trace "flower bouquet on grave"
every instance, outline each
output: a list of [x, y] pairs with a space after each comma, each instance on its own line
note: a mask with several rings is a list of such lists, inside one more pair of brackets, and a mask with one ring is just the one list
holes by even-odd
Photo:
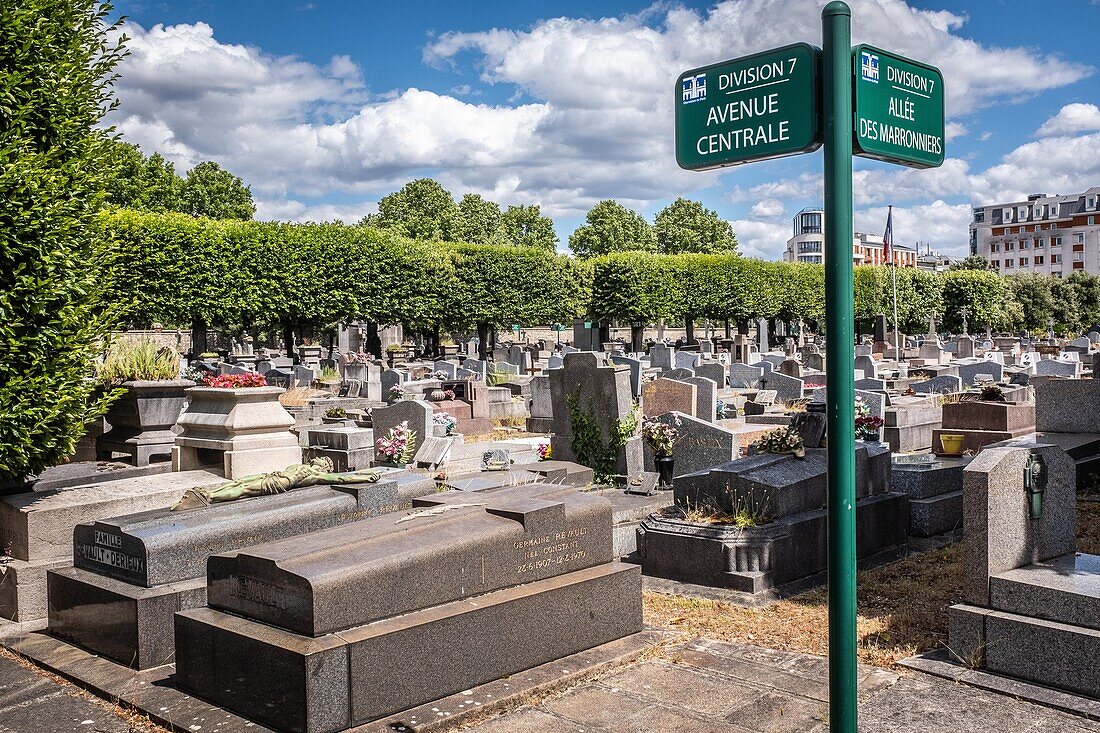
[[388, 435], [376, 440], [376, 451], [385, 463], [401, 466], [407, 465], [413, 459], [416, 433], [409, 428], [407, 421], [389, 430]]
[[860, 415], [855, 418], [855, 437], [860, 440], [877, 442], [879, 439], [879, 432], [884, 424], [883, 418], [873, 415]]
[[674, 461], [673, 450], [680, 437], [678, 428], [682, 423], [679, 417], [674, 417], [672, 424], [667, 424], [654, 418], [649, 418], [644, 421], [642, 427], [642, 439], [654, 450], [656, 467], [659, 475], [658, 486], [671, 488], [674, 474]]
[[400, 385], [393, 385], [389, 390], [387, 396], [389, 402], [393, 402], [397, 401], [403, 397], [403, 391]]
[[445, 435], [449, 436], [455, 433], [457, 425], [457, 420], [453, 416], [446, 412], [436, 412], [433, 416], [433, 425], [445, 428]]
[[374, 358], [372, 354], [362, 351], [357, 352], [348, 352], [343, 355], [344, 364], [367, 364], [373, 362]]
[[266, 378], [262, 375], [258, 373], [249, 373], [247, 374], [232, 374], [210, 375], [206, 376], [203, 381], [204, 386], [209, 387], [225, 389], [232, 389], [254, 387], [262, 387], [267, 386]]
[[540, 461], [546, 461], [551, 459], [552, 453], [551, 443], [540, 443], [537, 448], [537, 452], [539, 456]]
[[452, 378], [450, 376], [447, 372], [440, 370], [432, 372], [429, 376], [429, 378], [441, 381], [451, 381]]
[[798, 458], [805, 458], [805, 448], [802, 436], [794, 429], [788, 426], [775, 429], [764, 434], [756, 441], [751, 446], [761, 453], [780, 454], [791, 454]]

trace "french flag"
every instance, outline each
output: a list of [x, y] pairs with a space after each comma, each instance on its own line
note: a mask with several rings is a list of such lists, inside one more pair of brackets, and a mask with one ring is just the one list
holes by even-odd
[[892, 218], [892, 204], [888, 211], [888, 217], [885, 230], [883, 237], [883, 259], [887, 264], [892, 264], [891, 258], [893, 243]]

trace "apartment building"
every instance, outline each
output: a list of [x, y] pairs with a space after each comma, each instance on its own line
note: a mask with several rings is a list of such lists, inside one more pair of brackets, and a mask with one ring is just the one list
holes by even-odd
[[970, 225], [970, 253], [986, 258], [1001, 274], [1035, 273], [1064, 277], [1077, 270], [1100, 275], [1100, 187], [1093, 187], [1081, 194], [1057, 195], [1034, 194], [1022, 201], [973, 208], [973, 219]]
[[[799, 212], [793, 219], [793, 235], [787, 242], [783, 260], [789, 262], [804, 262], [818, 264], [824, 263], [824, 237], [823, 233], [824, 213], [822, 208], [808, 208]], [[854, 265], [868, 264], [873, 265], [886, 264], [882, 235], [871, 235], [855, 231], [853, 238], [852, 253]], [[897, 265], [907, 267], [917, 267], [917, 253], [915, 248], [897, 244], [895, 239], [891, 259]]]

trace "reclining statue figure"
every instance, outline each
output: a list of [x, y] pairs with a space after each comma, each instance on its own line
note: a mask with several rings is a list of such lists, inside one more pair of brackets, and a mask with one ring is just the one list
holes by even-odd
[[245, 476], [214, 488], [193, 488], [186, 490], [179, 502], [172, 507], [173, 511], [204, 507], [215, 503], [232, 501], [245, 498], [283, 493], [292, 489], [323, 485], [336, 485], [377, 482], [382, 474], [379, 470], [365, 469], [352, 472], [334, 473], [331, 459], [323, 457], [313, 459], [307, 464], [294, 464], [281, 471]]

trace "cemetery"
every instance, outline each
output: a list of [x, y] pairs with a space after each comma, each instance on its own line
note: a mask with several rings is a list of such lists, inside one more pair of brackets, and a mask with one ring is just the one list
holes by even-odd
[[[102, 8], [71, 28], [45, 14], [21, 27], [32, 41], [3, 46], [36, 83], [32, 105], [4, 78], [5, 113], [48, 105], [51, 115], [12, 116], [10, 202], [14, 270], [4, 291], [0, 399], [0, 732], [23, 730], [34, 700], [52, 707], [35, 731], [100, 730], [97, 715], [141, 733], [302, 733], [450, 731], [830, 731], [856, 732], [856, 708], [876, 722], [868, 731], [949, 730], [1100, 730], [1100, 322], [1100, 279], [1082, 272], [1036, 298], [1024, 281], [975, 267], [936, 271], [848, 262], [853, 154], [924, 169], [942, 164], [942, 128], [934, 150], [885, 151], [845, 120], [868, 113], [866, 85], [885, 78], [943, 87], [939, 69], [850, 41], [851, 10], [836, 1], [823, 10], [823, 38], [684, 73], [677, 85], [677, 164], [689, 171], [825, 149], [825, 195], [844, 248], [842, 262], [764, 262], [726, 248], [669, 247], [665, 232], [650, 247], [591, 249], [582, 228], [572, 254], [520, 241], [545, 224], [537, 206], [501, 208], [472, 193], [457, 203], [431, 178], [412, 181], [356, 224], [261, 221], [238, 217], [116, 204], [109, 196], [123, 163], [109, 160], [112, 69], [126, 55]], [[746, 63], [789, 81], [760, 110], [786, 114], [780, 137], [741, 131], [746, 152], [722, 150], [732, 131], [705, 131], [706, 74], [746, 79]], [[411, 192], [428, 188], [447, 213], [431, 228], [410, 218]], [[482, 206], [501, 220], [494, 236], [479, 236], [469, 209]], [[74, 96], [72, 109], [50, 106], [55, 85]], [[65, 148], [56, 161], [37, 146]]]
[[[679, 347], [658, 341], [641, 349], [589, 337], [587, 350], [572, 346], [597, 328], [575, 321], [572, 340], [496, 347], [483, 360], [479, 341], [460, 338], [457, 352], [403, 336], [399, 325], [378, 331], [408, 349], [390, 365], [363, 349], [366, 326], [341, 325], [329, 347], [313, 350], [276, 343], [245, 354], [195, 358], [132, 336], [104, 358], [123, 373], [127, 354], [147, 352], [173, 361], [165, 385], [106, 415], [87, 438], [90, 449], [0, 499], [7, 560], [0, 568], [0, 637], [10, 649], [96, 690], [105, 676], [167, 685], [174, 698], [124, 698], [156, 719], [155, 701], [218, 706], [228, 720], [290, 731], [337, 731], [401, 715], [464, 690], [617, 644], [646, 644], [660, 605], [681, 598], [717, 599], [733, 608], [780, 608], [827, 582], [824, 338], [804, 323], [762, 319], [730, 339], [715, 335]], [[986, 339], [936, 333], [899, 337], [899, 353], [871, 332], [856, 347], [856, 526], [859, 567], [885, 569], [939, 548], [959, 548], [962, 595], [940, 609], [947, 638], [898, 663], [953, 679], [973, 668], [1086, 696], [1100, 696], [1090, 677], [1095, 621], [1090, 619], [1100, 568], [1076, 547], [1078, 492], [1095, 491], [1100, 457], [1100, 373], [1093, 377], [1091, 352], [1068, 359], [1057, 336]], [[157, 452], [130, 450], [122, 435], [157, 437]], [[479, 643], [489, 627], [507, 643]], [[320, 378], [327, 365], [339, 375], [331, 385]], [[1076, 364], [1062, 375], [1044, 362]]]

